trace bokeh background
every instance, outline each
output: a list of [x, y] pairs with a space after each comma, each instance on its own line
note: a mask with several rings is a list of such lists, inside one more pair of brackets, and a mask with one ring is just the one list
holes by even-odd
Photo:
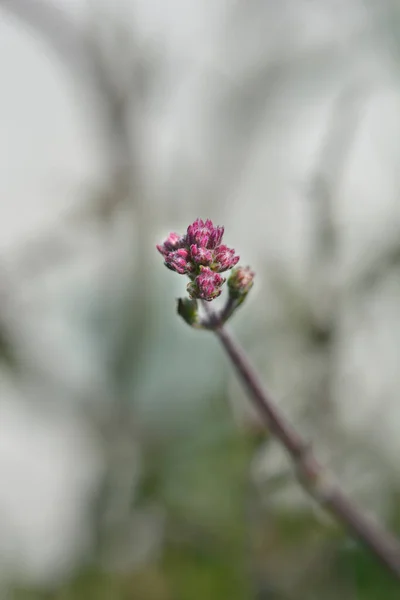
[[154, 247], [171, 231], [182, 231], [199, 216], [226, 226], [226, 240], [257, 273], [256, 286], [229, 326], [286, 412], [357, 503], [400, 534], [399, 486], [400, 482], [400, 203], [400, 4], [395, 0], [169, 0], [0, 0], [0, 581], [0, 600], [351, 600], [400, 599], [400, 588], [345, 531], [319, 511], [298, 487], [285, 454], [270, 438], [249, 405], [224, 354], [211, 334], [191, 331], [175, 314], [175, 298], [185, 293], [185, 279], [167, 271]]

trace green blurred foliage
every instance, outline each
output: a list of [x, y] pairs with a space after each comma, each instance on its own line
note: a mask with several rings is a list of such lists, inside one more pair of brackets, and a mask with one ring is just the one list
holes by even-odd
[[313, 510], [294, 512], [272, 503], [271, 508], [263, 506], [255, 523], [250, 523], [246, 509], [249, 494], [257, 497], [258, 492], [249, 485], [249, 464], [260, 443], [259, 433], [239, 431], [231, 419], [230, 409], [224, 397], [211, 397], [206, 404], [196, 427], [173, 441], [164, 440], [148, 445], [144, 458], [144, 466], [140, 492], [137, 499], [138, 505], [156, 501], [165, 508], [167, 516], [165, 538], [161, 555], [152, 562], [132, 568], [131, 572], [108, 572], [97, 566], [87, 567], [57, 589], [45, 592], [20, 589], [13, 592], [10, 600], [205, 600], [267, 598], [271, 600], [378, 600], [399, 598], [399, 586], [367, 552], [349, 539], [341, 529], [332, 523], [323, 522]]

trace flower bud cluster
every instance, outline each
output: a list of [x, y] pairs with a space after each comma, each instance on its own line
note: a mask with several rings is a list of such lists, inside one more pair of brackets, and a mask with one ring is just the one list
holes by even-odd
[[210, 301], [221, 295], [221, 288], [226, 279], [219, 274], [226, 271], [236, 265], [239, 259], [234, 250], [221, 243], [224, 231], [224, 227], [214, 226], [211, 220], [205, 220], [198, 219], [189, 226], [185, 235], [181, 236], [175, 233], [171, 233], [162, 245], [158, 245], [157, 248], [164, 258], [164, 264], [170, 269], [180, 274], [188, 275], [191, 280], [187, 288], [191, 298], [197, 298]]

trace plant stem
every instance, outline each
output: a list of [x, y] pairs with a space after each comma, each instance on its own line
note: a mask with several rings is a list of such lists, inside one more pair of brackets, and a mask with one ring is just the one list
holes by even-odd
[[[303, 438], [291, 425], [286, 418], [278, 409], [274, 401], [263, 387], [257, 375], [241, 349], [222, 325], [216, 319], [213, 330], [225, 349], [250, 398], [264, 419], [270, 430], [285, 448], [292, 460], [299, 480], [307, 492], [323, 507], [345, 526], [354, 537], [358, 538], [395, 577], [400, 580], [400, 543], [397, 538], [363, 513], [343, 492], [317, 460], [310, 446]], [[211, 322], [215, 316], [207, 305], [206, 311]]]

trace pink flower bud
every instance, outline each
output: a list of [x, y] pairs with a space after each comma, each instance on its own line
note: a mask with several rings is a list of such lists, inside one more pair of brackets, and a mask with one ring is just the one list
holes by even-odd
[[210, 219], [204, 221], [201, 219], [197, 219], [193, 224], [188, 227], [186, 237], [186, 241], [189, 246], [195, 245], [202, 248], [213, 249], [220, 244], [224, 231], [224, 227], [215, 227]]
[[176, 233], [171, 233], [162, 245], [158, 245], [156, 246], [159, 252], [165, 257], [170, 252], [178, 249], [183, 247], [185, 243], [184, 237], [180, 236]]
[[188, 284], [187, 289], [191, 298], [197, 298], [210, 301], [218, 297], [221, 293], [221, 287], [225, 281], [223, 277], [217, 273], [213, 272], [209, 267], [200, 266], [200, 274], [196, 277], [194, 281]]
[[183, 248], [178, 249], [178, 250], [170, 252], [165, 255], [165, 265], [170, 269], [180, 274], [188, 274], [193, 270], [193, 266], [189, 259], [190, 259], [189, 252]]
[[190, 245], [190, 251], [191, 257], [194, 263], [201, 265], [209, 266], [213, 259], [213, 255], [212, 251], [207, 249], [203, 247], [199, 247], [194, 244]]
[[253, 285], [253, 282], [255, 274], [249, 267], [237, 267], [232, 270], [231, 274], [228, 280], [229, 293], [232, 298], [243, 300], [250, 290]]
[[220, 272], [223, 272], [231, 268], [236, 265], [240, 258], [237, 254], [235, 257], [235, 253], [234, 249], [231, 249], [224, 245], [220, 245], [215, 249], [214, 254], [214, 260], [212, 266], [213, 270]]

